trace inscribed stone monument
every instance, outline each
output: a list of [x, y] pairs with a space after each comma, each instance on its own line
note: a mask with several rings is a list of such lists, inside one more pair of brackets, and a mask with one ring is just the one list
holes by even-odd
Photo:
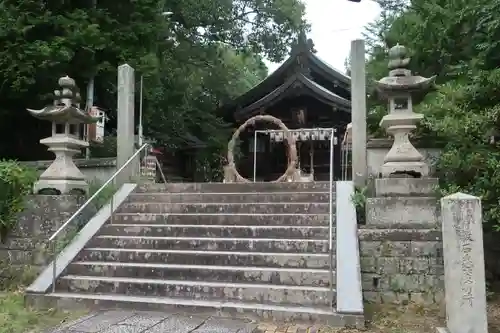
[[[486, 296], [483, 239], [481, 204], [480, 198], [461, 193], [457, 193], [441, 199], [442, 217], [443, 250], [445, 274], [445, 291], [447, 327], [450, 333], [487, 333]], [[440, 328], [441, 332], [446, 330]]]

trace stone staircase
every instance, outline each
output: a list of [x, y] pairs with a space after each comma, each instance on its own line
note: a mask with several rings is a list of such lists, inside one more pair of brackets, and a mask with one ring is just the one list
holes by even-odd
[[[329, 280], [335, 281], [335, 273], [331, 276], [329, 246], [329, 182], [312, 183], [190, 184], [152, 184], [139, 186], [84, 248], [58, 279], [55, 292], [45, 295], [67, 301], [77, 301], [101, 307], [164, 309], [174, 306], [187, 307], [196, 311], [216, 311], [218, 315], [244, 312], [245, 316], [286, 320], [320, 320], [335, 326], [358, 325], [363, 316], [335, 314], [335, 290]], [[332, 266], [336, 268], [334, 253]]]

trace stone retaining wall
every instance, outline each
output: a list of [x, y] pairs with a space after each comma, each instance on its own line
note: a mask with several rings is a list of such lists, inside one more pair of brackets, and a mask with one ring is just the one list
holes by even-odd
[[374, 303], [396, 303], [403, 304], [411, 302], [422, 304], [441, 304], [444, 299], [444, 282], [443, 254], [441, 237], [441, 230], [423, 229], [359, 229], [360, 245], [360, 255], [363, 291], [365, 300]]
[[80, 206], [84, 201], [83, 197], [68, 195], [34, 195], [27, 198], [24, 211], [19, 216], [18, 222], [14, 230], [10, 231], [5, 240], [0, 245], [0, 259], [3, 264], [2, 269], [21, 267], [28, 265], [38, 268], [45, 266], [49, 251], [46, 247], [47, 240]]
[[[359, 231], [361, 266], [364, 297], [366, 301], [380, 303], [406, 303], [410, 301], [423, 304], [442, 303], [444, 294], [443, 279], [443, 255], [440, 229], [371, 229], [364, 225]], [[9, 234], [5, 242], [0, 244], [0, 259], [10, 267], [21, 267], [27, 265], [37, 268], [43, 267], [47, 260], [46, 241], [57, 229], [63, 223], [76, 211], [84, 201], [83, 197], [69, 196], [38, 196], [29, 196], [25, 211], [20, 215], [17, 227]]]

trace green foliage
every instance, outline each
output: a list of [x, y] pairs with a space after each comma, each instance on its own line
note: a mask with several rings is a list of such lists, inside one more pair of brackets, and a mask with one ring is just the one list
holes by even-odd
[[0, 235], [3, 241], [9, 231], [16, 225], [18, 214], [23, 210], [25, 197], [27, 195], [32, 191], [32, 187], [37, 178], [36, 171], [22, 166], [15, 161], [7, 160], [0, 160]]
[[52, 259], [47, 262], [49, 262], [55, 258], [55, 255], [57, 255], [67, 247], [71, 243], [78, 233], [80, 228], [77, 226], [68, 226], [61, 236], [55, 238], [53, 245], [51, 243], [52, 248], [47, 249], [46, 255], [47, 259]]
[[[112, 182], [104, 187], [99, 193], [93, 200], [93, 205], [98, 209], [107, 204], [116, 192], [117, 190], [116, 186]], [[89, 198], [93, 195], [102, 187], [103, 183], [97, 180], [93, 180], [89, 182], [89, 191], [88, 196]]]
[[[86, 207], [79, 214], [72, 223], [70, 223], [52, 243], [47, 243], [45, 247], [42, 249], [46, 258], [51, 259], [69, 245], [79, 232], [99, 210], [109, 203], [111, 199], [117, 190], [114, 184], [110, 183], [102, 189], [92, 201], [88, 203]], [[89, 192], [87, 196], [89, 198], [97, 192], [102, 187], [103, 183], [95, 179], [89, 182]]]
[[0, 260], [0, 289], [4, 291], [7, 290], [17, 290], [21, 287], [29, 286], [35, 279], [39, 274], [39, 272], [36, 267], [29, 265], [14, 265], [8, 260]]
[[[85, 101], [85, 86], [91, 78], [95, 79], [95, 104], [107, 111], [112, 127], [116, 122], [116, 86], [117, 66], [126, 62], [136, 69], [137, 88], [140, 74], [144, 79], [143, 119], [145, 136], [172, 150], [186, 148], [186, 136], [194, 136], [209, 146], [210, 154], [203, 153], [198, 157], [200, 165], [218, 165], [222, 146], [227, 143], [229, 134], [227, 127], [214, 112], [221, 105], [255, 85], [267, 75], [267, 69], [261, 60], [265, 56], [274, 61], [283, 60], [289, 46], [301, 30], [308, 28], [303, 18], [305, 10], [302, 0], [238, 0], [232, 1], [210, 0], [203, 1], [185, 0], [142, 0], [117, 2], [113, 0], [71, 1], [6, 0], [0, 3], [0, 75], [2, 79], [0, 86], [0, 155], [35, 159], [31, 148], [42, 149], [37, 141], [48, 133], [48, 127], [43, 127], [38, 120], [30, 118], [25, 108], [39, 108], [51, 103], [50, 96], [59, 76], [70, 75], [79, 84]], [[90, 148], [93, 156], [106, 156], [110, 154], [95, 146]], [[13, 132], [11, 123], [23, 123], [24, 127]], [[162, 15], [169, 11], [173, 15]]]
[[90, 144], [90, 157], [93, 158], [111, 158], [111, 157], [115, 158], [117, 154], [117, 140], [116, 136], [105, 136], [102, 143], [92, 142]]
[[360, 188], [356, 187], [354, 192], [351, 197], [351, 201], [354, 205], [356, 210], [357, 218], [357, 222], [361, 224], [365, 224], [365, 215], [366, 215], [365, 211], [366, 203], [367, 199], [368, 187], [364, 187]]
[[225, 158], [223, 153], [225, 146], [224, 139], [218, 142], [214, 142], [206, 148], [198, 151], [195, 157], [196, 168], [195, 173], [195, 181], [212, 182], [217, 182], [223, 180], [223, 167], [225, 164]]
[[367, 195], [367, 187], [362, 187], [364, 188], [355, 188], [355, 190], [351, 197], [351, 201], [357, 208], [360, 207], [365, 207], [366, 203]]
[[[436, 161], [437, 172], [440, 179], [440, 190], [443, 195], [459, 191], [479, 196], [482, 200], [486, 228], [500, 229], [500, 209], [497, 204], [500, 193], [500, 146], [497, 141], [500, 131], [500, 71], [497, 67], [500, 59], [500, 18], [496, 14], [500, 8], [500, 0], [451, 1], [433, 0], [411, 0], [402, 8], [384, 8], [382, 19], [369, 26], [370, 48], [370, 58], [367, 68], [370, 83], [387, 75], [387, 49], [397, 43], [407, 46], [412, 52], [411, 70], [423, 76], [437, 75], [438, 90], [428, 95], [416, 109], [426, 115], [415, 136], [445, 143], [442, 154]], [[371, 90], [369, 122], [369, 130], [377, 136], [385, 135], [378, 129], [378, 123], [386, 111], [386, 105], [375, 99], [375, 93]]]
[[70, 312], [66, 310], [58, 310], [53, 308], [36, 310], [25, 306], [24, 293], [21, 289], [16, 291], [3, 293], [0, 296], [0, 332], [5, 333], [38, 332], [44, 332], [54, 327], [59, 326], [64, 323], [73, 321], [86, 314], [81, 311], [74, 311]]

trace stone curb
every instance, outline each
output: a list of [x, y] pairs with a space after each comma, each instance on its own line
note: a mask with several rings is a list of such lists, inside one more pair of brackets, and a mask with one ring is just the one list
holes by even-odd
[[319, 333], [322, 327], [318, 326], [297, 325], [283, 326], [278, 326], [271, 324], [261, 324], [251, 333]]

